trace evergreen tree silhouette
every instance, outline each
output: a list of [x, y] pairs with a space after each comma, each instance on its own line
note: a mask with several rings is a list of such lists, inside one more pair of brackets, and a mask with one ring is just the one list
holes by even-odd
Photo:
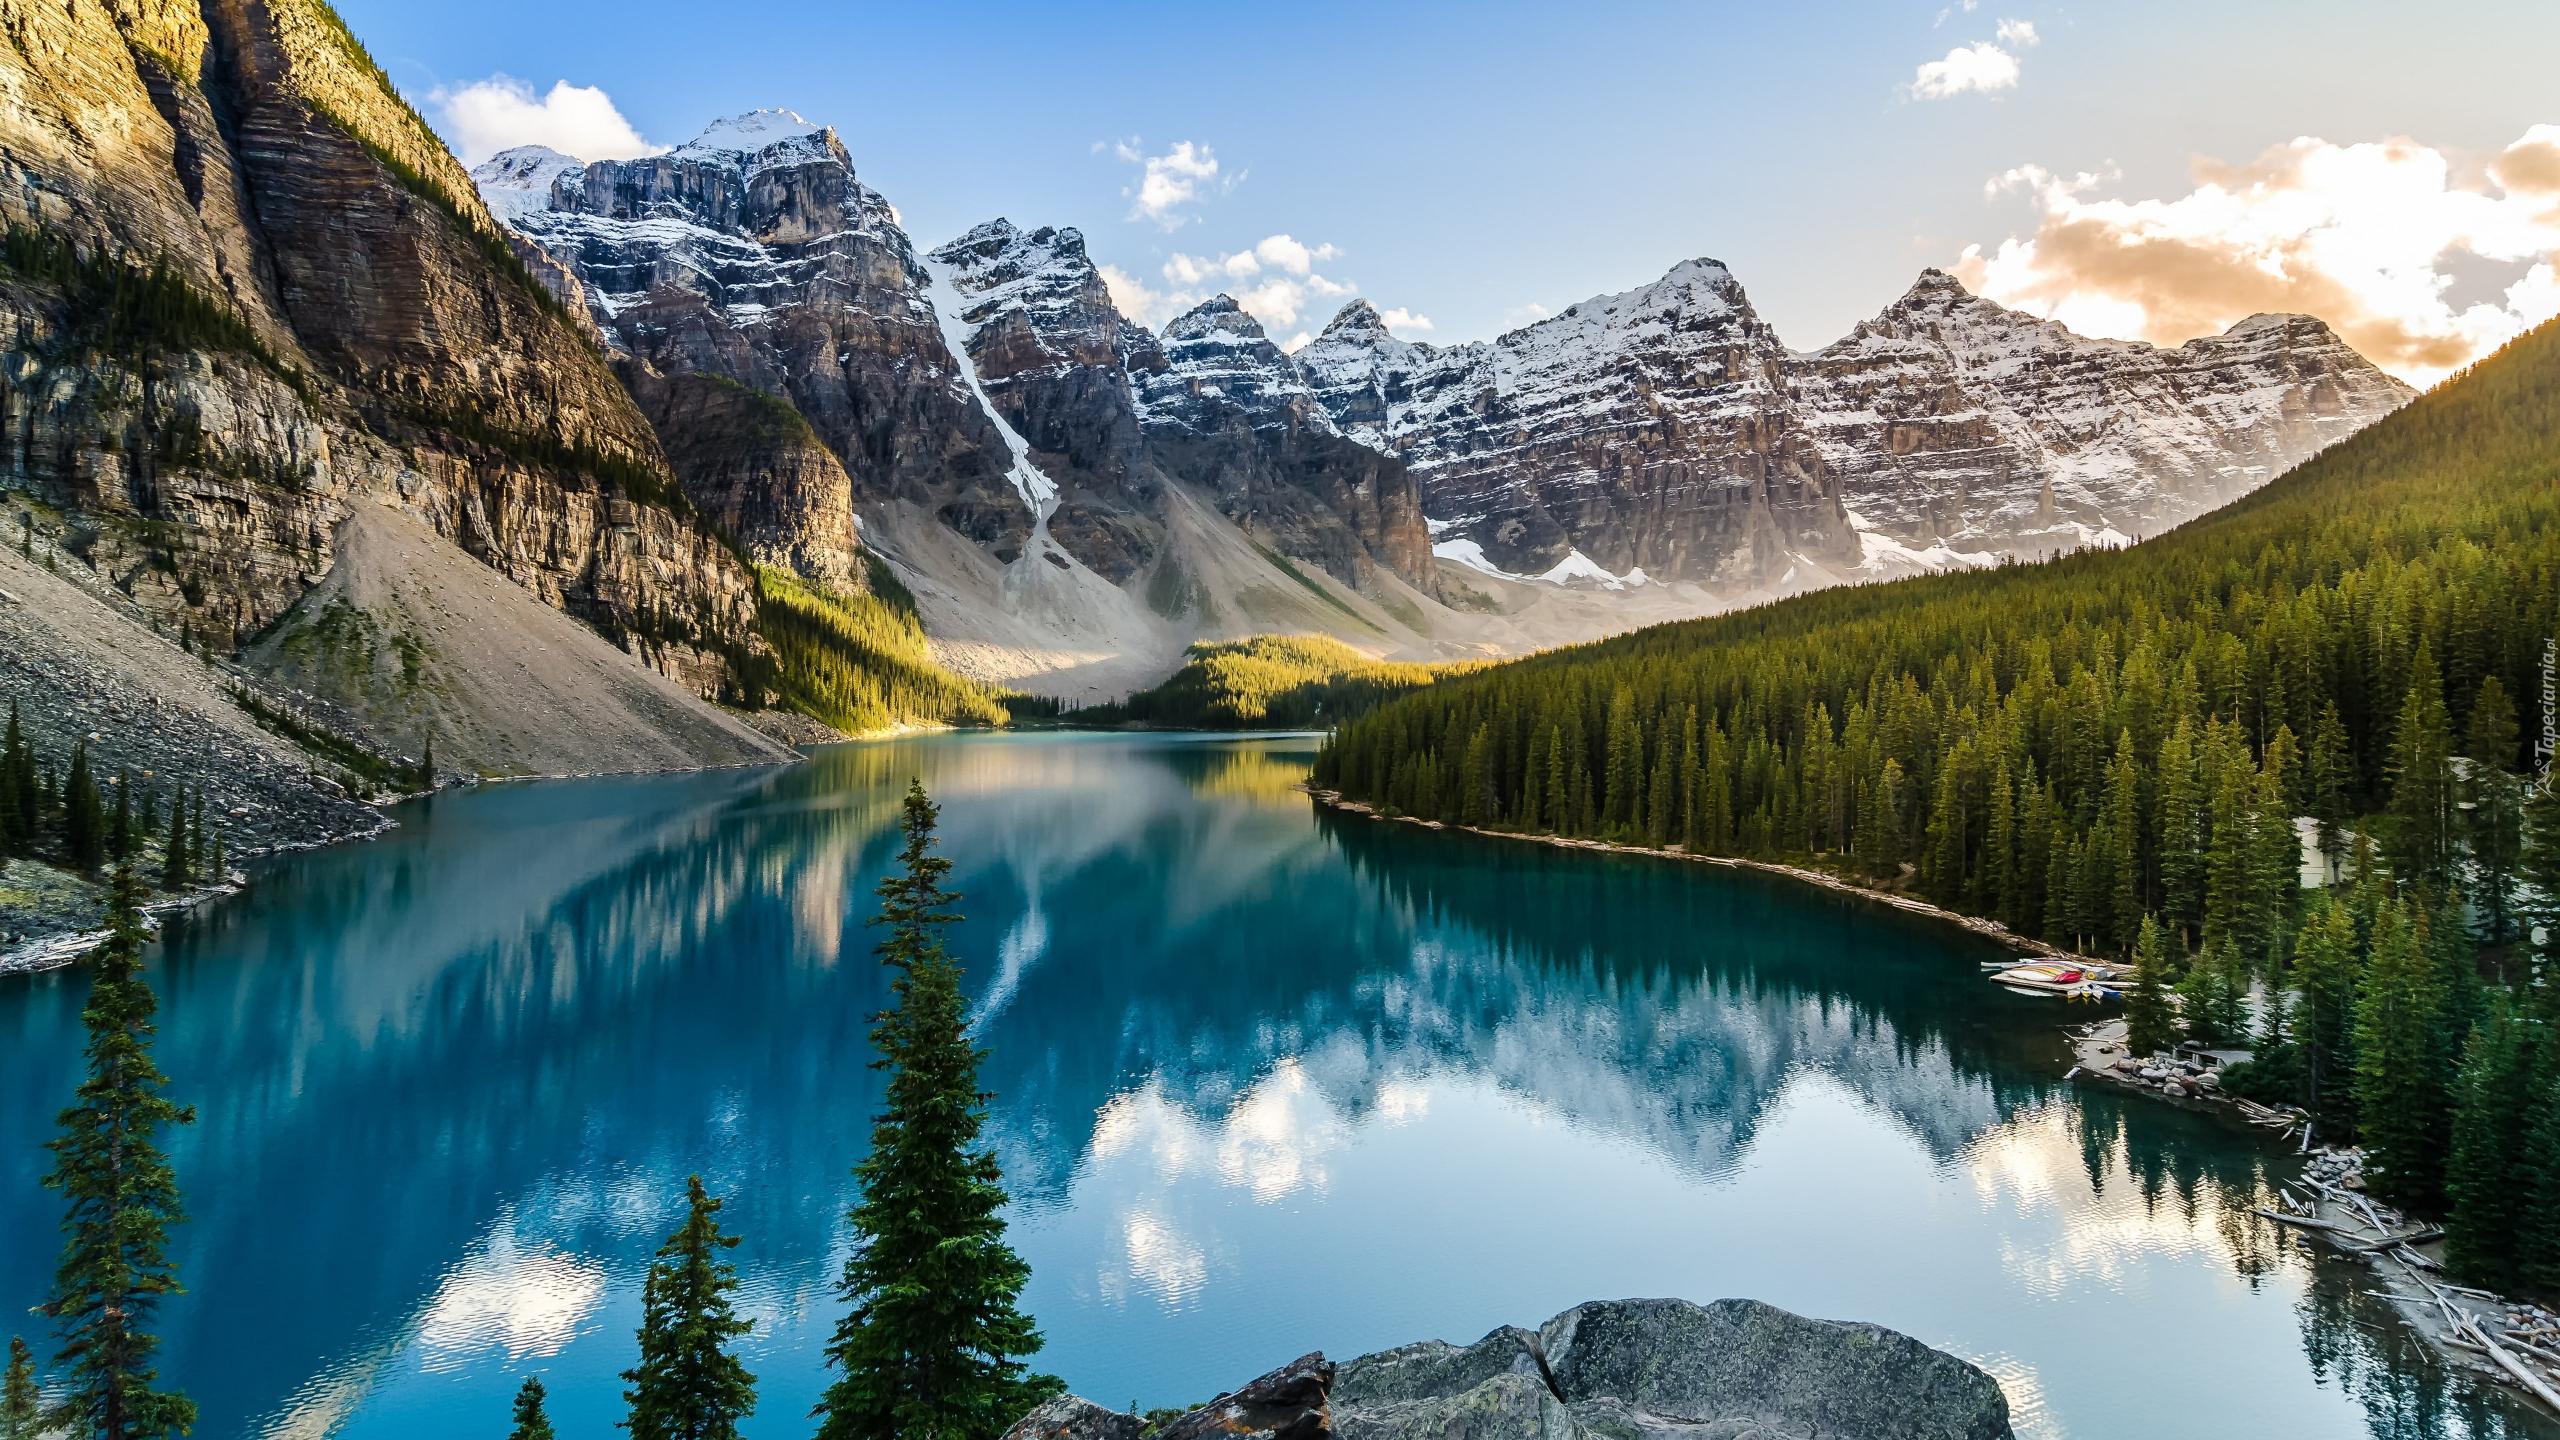
[[993, 1440], [1033, 1406], [1064, 1387], [1053, 1377], [1029, 1374], [1021, 1359], [1038, 1351], [1043, 1339], [1016, 1303], [1030, 1272], [1004, 1239], [1002, 1179], [994, 1154], [978, 1149], [987, 1095], [977, 1088], [981, 1052], [967, 1037], [958, 968], [943, 952], [940, 931], [959, 917], [947, 908], [960, 898], [939, 888], [952, 862], [932, 853], [938, 811], [917, 781], [905, 796], [899, 869], [877, 887], [887, 939], [877, 951], [894, 972], [893, 1003], [874, 1027], [875, 1066], [891, 1071], [886, 1108], [875, 1124], [871, 1151], [856, 1169], [864, 1193], [849, 1216], [856, 1239], [838, 1290], [850, 1307], [826, 1353], [838, 1375], [818, 1405], [820, 1440]]

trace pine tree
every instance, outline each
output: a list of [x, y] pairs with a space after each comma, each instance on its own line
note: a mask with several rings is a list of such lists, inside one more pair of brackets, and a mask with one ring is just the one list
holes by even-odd
[[2127, 995], [2128, 1050], [2136, 1057], [2145, 1057], [2172, 1049], [2180, 1038], [2177, 1014], [2169, 994], [2164, 932], [2153, 917], [2145, 917], [2135, 946], [2132, 984]]
[[2376, 914], [2372, 947], [2361, 987], [2356, 1030], [2359, 1130], [2367, 1152], [2366, 1176], [2375, 1194], [2405, 1207], [2433, 1211], [2440, 1196], [2445, 1094], [2436, 1046], [2439, 1030], [2431, 968], [2408, 910], [2399, 901], [2386, 901]]
[[838, 1291], [850, 1308], [827, 1349], [827, 1362], [840, 1373], [819, 1404], [820, 1440], [993, 1440], [1033, 1405], [1062, 1388], [1053, 1377], [1030, 1375], [1021, 1360], [1041, 1348], [1041, 1336], [1016, 1304], [1029, 1270], [1004, 1240], [1001, 1174], [993, 1154], [977, 1149], [986, 1097], [975, 1080], [983, 1054], [967, 1039], [958, 968], [943, 952], [940, 934], [958, 897], [939, 888], [952, 862], [931, 853], [938, 811], [917, 782], [905, 798], [899, 871], [880, 883], [883, 962], [896, 971], [892, 1003], [872, 1033], [880, 1067], [891, 1071], [886, 1108], [875, 1126], [871, 1152], [856, 1169], [864, 1194], [849, 1216], [856, 1238]]
[[68, 1392], [48, 1416], [49, 1426], [107, 1440], [150, 1440], [188, 1431], [197, 1407], [180, 1393], [155, 1391], [157, 1338], [145, 1330], [162, 1300], [180, 1289], [166, 1250], [168, 1226], [184, 1219], [175, 1174], [157, 1142], [162, 1127], [194, 1122], [193, 1108], [177, 1106], [161, 1093], [167, 1081], [151, 1058], [156, 999], [141, 975], [138, 888], [128, 868], [117, 870], [109, 913], [111, 936], [92, 961], [96, 971], [83, 1020], [88, 1032], [87, 1077], [57, 1121], [61, 1134], [48, 1144], [56, 1167], [42, 1182], [64, 1196], [67, 1241], [44, 1312], [56, 1321], [63, 1343], [55, 1361], [62, 1368]]
[[2317, 845], [2334, 867], [2343, 852], [2350, 794], [2357, 788], [2354, 782], [2354, 754], [2334, 700], [2325, 702], [2309, 752], [2307, 785], [2310, 813], [2318, 822]]
[[2389, 809], [2395, 823], [2387, 836], [2394, 873], [2403, 877], [2440, 883], [2448, 877], [2451, 863], [2455, 801], [2451, 765], [2451, 725], [2428, 646], [2422, 641], [2412, 665], [2410, 686], [2403, 704], [2393, 750], [2393, 798]]
[[2448, 1263], [2457, 1274], [2491, 1287], [2511, 1286], [2520, 1257], [2518, 1244], [2532, 1187], [2519, 1172], [2531, 1137], [2533, 1085], [2541, 1042], [2538, 1025], [2515, 1016], [2502, 998], [2473, 1032], [2456, 1087], [2445, 1187], [2451, 1205], [2445, 1225]]
[[2525, 800], [2522, 781], [2493, 765], [2476, 761], [2468, 787], [2473, 803], [2465, 825], [2481, 907], [2489, 923], [2490, 943], [2502, 943], [2513, 929], [2515, 884], [2523, 853]]
[[514, 1428], [508, 1440], [555, 1440], [554, 1431], [546, 1411], [546, 1389], [538, 1376], [528, 1376], [519, 1389], [513, 1403]]
[[2233, 1046], [2246, 1043], [2246, 961], [2229, 935], [2214, 940], [2197, 956], [2178, 986], [2188, 1038], [2209, 1046]]
[[108, 854], [120, 864], [132, 860], [135, 847], [135, 827], [129, 775], [120, 770], [116, 782], [116, 801], [109, 829]]
[[2511, 772], [2515, 764], [2520, 728], [2515, 708], [2504, 687], [2494, 674], [2485, 678], [2474, 701], [2466, 731], [2464, 754], [2476, 763]]
[[2165, 923], [2178, 932], [2183, 945], [2201, 921], [2205, 867], [2190, 721], [2181, 717], [2161, 744], [2156, 767], [2157, 780], [2156, 819], [2162, 913]]
[[22, 1337], [13, 1336], [9, 1342], [7, 1366], [0, 1374], [0, 1440], [40, 1440], [41, 1428], [40, 1394], [35, 1380], [31, 1349]]
[[2358, 975], [2354, 929], [2344, 908], [2322, 901], [2303, 926], [2293, 962], [2294, 983], [2301, 997], [2292, 1014], [2291, 1036], [2298, 1052], [2303, 1084], [2303, 1103], [2318, 1119], [2343, 1132], [2354, 1124], [2355, 1032]]
[[[32, 766], [21, 731], [18, 703], [12, 699], [5, 740], [0, 742], [0, 860], [31, 853], [36, 827], [32, 791]], [[20, 779], [23, 770], [28, 779], [22, 791]]]
[[734, 1268], [719, 1261], [720, 1252], [740, 1244], [739, 1237], [723, 1234], [715, 1218], [723, 1203], [708, 1195], [698, 1174], [687, 1180], [688, 1219], [662, 1246], [645, 1279], [638, 1365], [621, 1376], [632, 1387], [625, 1392], [632, 1440], [737, 1440], [737, 1420], [755, 1411], [755, 1378], [729, 1350], [729, 1342], [752, 1331], [753, 1321], [736, 1317], [730, 1296], [738, 1284]]
[[96, 871], [106, 859], [107, 835], [103, 809], [87, 757], [85, 742], [76, 743], [64, 790], [64, 854], [71, 868], [87, 873]]
[[2560, 786], [2547, 783], [2531, 786], [2524, 808], [2524, 842], [2518, 859], [2517, 876], [2529, 893], [2519, 917], [2537, 933], [2534, 944], [2547, 953], [2560, 949]]

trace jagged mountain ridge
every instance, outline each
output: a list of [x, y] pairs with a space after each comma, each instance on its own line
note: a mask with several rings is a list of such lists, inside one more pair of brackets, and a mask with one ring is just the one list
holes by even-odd
[[[572, 281], [692, 492], [759, 559], [833, 554], [857, 543], [839, 525], [853, 524], [916, 593], [941, 652], [967, 669], [1076, 696], [1158, 679], [1194, 637], [1315, 628], [1404, 651], [1429, 651], [1436, 573], [1414, 483], [1397, 460], [1346, 440], [1312, 403], [1276, 415], [1229, 405], [1185, 428], [1147, 423], [1143, 380], [1170, 367], [1162, 342], [1119, 315], [1077, 232], [991, 223], [920, 257], [885, 200], [860, 184], [838, 136], [785, 111], [737, 116], [662, 157], [582, 165], [534, 146], [502, 153], [474, 170], [489, 205]], [[706, 472], [714, 448], [689, 443], [671, 397], [706, 380], [729, 381], [797, 408], [842, 464], [851, 496], [840, 523], [795, 479], [770, 504], [744, 504], [740, 473], [802, 471], [779, 455]], [[1097, 663], [1126, 678], [1080, 687]]]
[[[785, 112], [755, 112], [655, 160], [576, 166], [549, 152], [510, 151], [476, 170], [492, 209], [564, 262], [648, 405], [648, 375], [714, 374], [803, 403], [810, 386], [853, 393], [852, 409], [918, 412], [874, 444], [908, 486], [874, 471], [855, 438], [812, 417], [844, 462], [873, 539], [910, 567], [985, 570], [950, 580], [943, 628], [967, 632], [989, 601], [1016, 609], [1027, 554], [1145, 600], [1158, 622], [1208, 635], [1231, 625], [1168, 529], [1176, 501], [1206, 506], [1271, 561], [1303, 561], [1395, 611], [1397, 640], [1503, 644], [1437, 597], [1516, 614], [1545, 585], [1651, 594], [1643, 607], [1585, 610], [1562, 640], [1821, 586], [2137, 539], [2229, 501], [2409, 396], [2312, 319], [2264, 316], [2175, 350], [2085, 337], [1980, 300], [1937, 270], [1851, 336], [1813, 353], [1785, 347], [1726, 267], [1708, 258], [1490, 341], [1440, 347], [1397, 341], [1366, 301], [1354, 301], [1296, 356], [1282, 352], [1231, 297], [1214, 296], [1152, 333], [1121, 315], [1077, 231], [989, 222], [918, 258], [884, 200], [857, 184], [837, 137]], [[877, 355], [903, 358], [907, 399], [774, 345], [813, 304], [873, 314]], [[875, 295], [819, 296], [791, 278], [805, 245], [867, 229], [895, 259]], [[811, 185], [783, 180], [817, 163], [851, 208], [830, 220]], [[1087, 586], [1069, 609], [1120, 599]], [[921, 534], [896, 503], [939, 522]]]
[[1650, 286], [1594, 299], [1492, 341], [1440, 347], [1397, 341], [1365, 302], [1354, 301], [1297, 357], [1321, 402], [1352, 435], [1409, 459], [1447, 556], [1504, 572], [1557, 578], [1686, 580], [1729, 594], [1761, 594], [2143, 538], [2240, 496], [2413, 396], [2309, 316], [2259, 316], [2176, 349], [2088, 338], [1975, 297], [1938, 270], [1847, 338], [1807, 355], [1786, 349], [1720, 262], [1690, 260]]

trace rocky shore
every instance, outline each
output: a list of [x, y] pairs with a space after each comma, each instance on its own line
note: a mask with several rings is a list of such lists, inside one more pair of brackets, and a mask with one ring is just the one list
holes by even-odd
[[2006, 1398], [1994, 1377], [1961, 1359], [1876, 1325], [1808, 1319], [1754, 1300], [1726, 1299], [1703, 1306], [1674, 1298], [1582, 1303], [1532, 1331], [1505, 1325], [1466, 1347], [1428, 1340], [1337, 1364], [1311, 1353], [1176, 1417], [1142, 1417], [1068, 1394], [1039, 1407], [1009, 1430], [1005, 1440], [1810, 1440], [2003, 1440], [2013, 1435]]

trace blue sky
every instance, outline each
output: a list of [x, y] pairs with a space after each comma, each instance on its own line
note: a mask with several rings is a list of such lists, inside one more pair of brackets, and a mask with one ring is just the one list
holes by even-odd
[[[2086, 328], [2174, 341], [2262, 308], [2322, 309], [2363, 348], [2421, 380], [2560, 305], [2560, 280], [2539, 280], [2560, 240], [2560, 145], [2560, 114], [2560, 4], [2155, 3], [2065, 8], [2031, 0], [1778, 6], [1596, 0], [1568, 3], [939, 5], [344, 0], [341, 11], [392, 76], [461, 149], [454, 100], [493, 76], [598, 89], [647, 143], [681, 143], [715, 115], [778, 104], [840, 129], [863, 178], [895, 203], [922, 246], [990, 217], [1079, 226], [1139, 305], [1257, 284], [1274, 334], [1321, 327], [1348, 289], [1431, 324], [1408, 335], [1443, 342], [1488, 336], [1591, 295], [1636, 286], [1690, 255], [1724, 259], [1790, 345], [1819, 346], [1897, 297], [1923, 265], [1957, 266], [1978, 289]], [[1191, 156], [1193, 199], [1149, 215], [1134, 206], [1145, 157]], [[2299, 136], [2327, 142], [2268, 157]]]

